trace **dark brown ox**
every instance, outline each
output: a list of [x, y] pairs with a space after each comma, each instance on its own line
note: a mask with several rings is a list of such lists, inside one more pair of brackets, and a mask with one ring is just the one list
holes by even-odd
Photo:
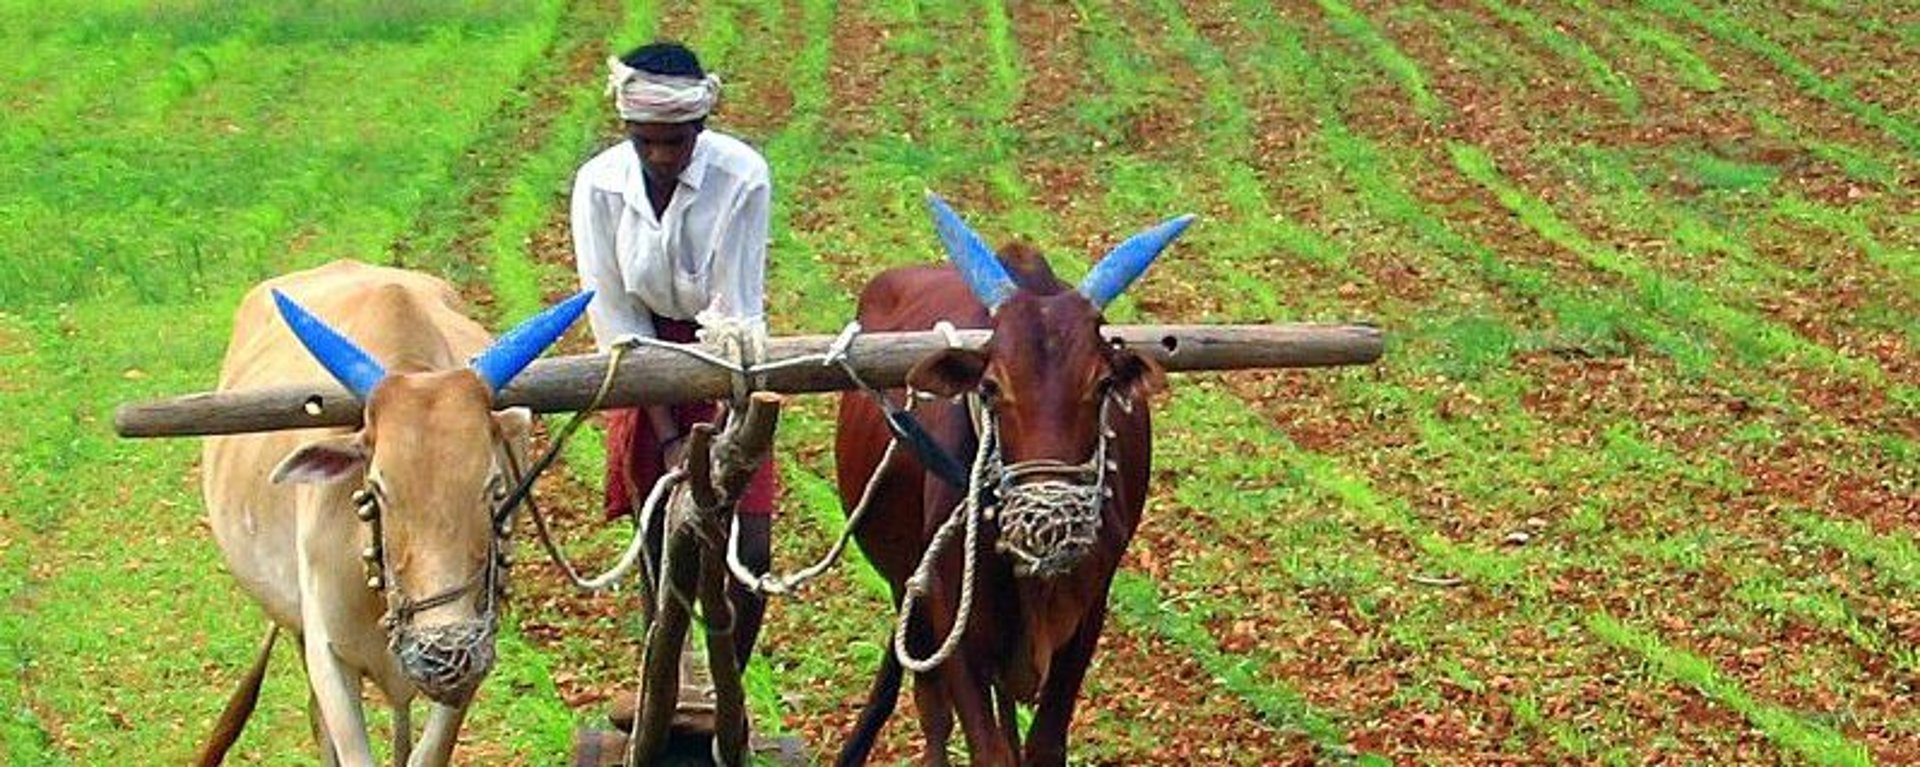
[[[370, 680], [393, 705], [394, 763], [446, 765], [473, 692], [493, 665], [496, 609], [505, 581], [499, 507], [524, 460], [531, 415], [523, 409], [494, 412], [494, 395], [579, 316], [586, 293], [529, 320], [496, 343], [461, 311], [458, 295], [443, 280], [417, 273], [344, 261], [268, 281], [248, 293], [238, 311], [220, 382], [222, 391], [336, 379], [365, 405], [364, 426], [357, 430], [300, 430], [210, 438], [203, 454], [204, 493], [211, 525], [229, 568], [274, 622], [247, 682], [229, 706], [199, 763], [218, 764], [251, 711], [276, 630], [285, 629], [299, 638], [311, 692], [309, 712], [325, 764], [371, 765], [373, 760], [362, 715], [361, 682]], [[418, 749], [413, 748], [409, 704], [418, 692], [433, 701]]]
[[[944, 765], [954, 717], [959, 717], [974, 765], [1065, 764], [1067, 733], [1082, 683], [1102, 630], [1110, 581], [1142, 514], [1150, 469], [1151, 433], [1146, 398], [1164, 386], [1164, 374], [1148, 357], [1108, 343], [1102, 336], [1103, 310], [1191, 220], [1182, 216], [1132, 238], [1107, 254], [1077, 290], [1056, 278], [1046, 261], [1033, 249], [1014, 244], [997, 255], [936, 197], [930, 198], [951, 265], [899, 268], [878, 275], [861, 294], [857, 319], [870, 331], [926, 330], [942, 320], [961, 328], [990, 328], [991, 338], [979, 352], [953, 349], [920, 362], [908, 376], [911, 389], [947, 397], [973, 394], [985, 415], [984, 430], [976, 427], [968, 404], [949, 399], [914, 410], [934, 443], [960, 466], [975, 464], [967, 480], [983, 498], [970, 609], [962, 636], [943, 662], [915, 675], [915, 696], [926, 738], [925, 762]], [[841, 398], [836, 446], [840, 495], [851, 513], [872, 481], [870, 506], [856, 532], [859, 544], [902, 601], [924, 556], [968, 492], [927, 467], [938, 463], [903, 447], [882, 467], [891, 434], [884, 412], [870, 397], [853, 392]], [[924, 597], [911, 609], [904, 647], [908, 663], [926, 664], [955, 627], [963, 595], [964, 541], [956, 534], [933, 562]], [[896, 701], [904, 663], [897, 642], [884, 661], [859, 724], [840, 756], [840, 764], [862, 764]], [[1022, 753], [1014, 702], [1038, 704]], [[885, 393], [895, 408], [904, 403], [904, 391]]]

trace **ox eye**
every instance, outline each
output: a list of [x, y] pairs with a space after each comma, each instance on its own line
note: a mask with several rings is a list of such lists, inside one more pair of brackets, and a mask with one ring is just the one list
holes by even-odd
[[982, 398], [990, 400], [997, 399], [1001, 392], [1000, 386], [993, 379], [983, 378], [979, 381], [978, 392]]

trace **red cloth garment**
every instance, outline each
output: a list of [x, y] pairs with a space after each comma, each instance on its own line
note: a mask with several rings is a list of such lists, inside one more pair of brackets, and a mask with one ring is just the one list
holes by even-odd
[[[650, 420], [641, 407], [605, 410], [607, 427], [606, 440], [607, 458], [605, 516], [608, 521], [628, 516], [637, 504], [642, 503], [657, 481], [665, 472], [664, 459]], [[770, 455], [751, 478], [737, 506], [737, 514], [757, 516], [772, 515], [779, 491], [774, 460]], [[673, 420], [685, 434], [695, 423], [711, 422], [718, 413], [718, 404], [711, 402], [670, 405]], [[689, 343], [696, 340], [697, 323], [660, 317], [653, 318], [657, 338], [662, 341]]]

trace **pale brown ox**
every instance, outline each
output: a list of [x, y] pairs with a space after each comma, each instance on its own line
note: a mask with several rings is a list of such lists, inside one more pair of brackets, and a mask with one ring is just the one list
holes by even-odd
[[[204, 494], [212, 529], [230, 570], [277, 626], [298, 636], [310, 683], [309, 713], [325, 764], [371, 765], [373, 759], [361, 709], [361, 680], [370, 680], [394, 707], [393, 762], [439, 766], [448, 762], [472, 693], [492, 665], [496, 601], [504, 573], [495, 570], [494, 508], [510, 487], [513, 461], [523, 466], [531, 415], [524, 409], [494, 412], [494, 393], [540, 350], [502, 367], [486, 330], [463, 314], [457, 293], [441, 279], [403, 270], [342, 261], [268, 281], [249, 292], [239, 308], [218, 388], [232, 390], [338, 379], [365, 402], [364, 426], [356, 430], [312, 429], [208, 438], [203, 452]], [[323, 362], [290, 329], [303, 307], [346, 338], [347, 359]], [[274, 630], [270, 629], [253, 678], [228, 710], [229, 744], [210, 743], [202, 763], [218, 763], [250, 709]], [[417, 691], [433, 701], [418, 747], [413, 748], [409, 709]], [[378, 499], [378, 528], [358, 520], [353, 495], [364, 488]], [[384, 554], [384, 591], [370, 587], [366, 555], [374, 545]], [[445, 603], [423, 609], [391, 608], [432, 600], [446, 594]], [[275, 290], [292, 300], [276, 317]], [[568, 317], [537, 346], [544, 348], [573, 318]]]

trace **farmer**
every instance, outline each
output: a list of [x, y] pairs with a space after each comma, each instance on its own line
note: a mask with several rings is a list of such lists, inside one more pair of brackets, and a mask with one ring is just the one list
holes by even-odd
[[[655, 42], [609, 60], [608, 90], [629, 139], [602, 151], [579, 168], [572, 191], [570, 224], [581, 285], [596, 292], [587, 312], [596, 344], [602, 353], [632, 337], [692, 343], [697, 329], [721, 320], [764, 327], [764, 274], [769, 233], [770, 185], [768, 166], [760, 154], [740, 140], [705, 126], [720, 93], [720, 79], [705, 72], [693, 51], [677, 43]], [[605, 513], [608, 520], [632, 516], [664, 470], [680, 461], [691, 426], [715, 419], [720, 407], [711, 402], [671, 406], [656, 405], [607, 411], [607, 457]], [[770, 566], [770, 521], [777, 491], [771, 459], [758, 469], [738, 505], [741, 560], [757, 574]], [[764, 598], [731, 581], [728, 593], [736, 615], [733, 640], [743, 668], [753, 650], [765, 607]], [[615, 700], [615, 720], [632, 711], [631, 700]]]

